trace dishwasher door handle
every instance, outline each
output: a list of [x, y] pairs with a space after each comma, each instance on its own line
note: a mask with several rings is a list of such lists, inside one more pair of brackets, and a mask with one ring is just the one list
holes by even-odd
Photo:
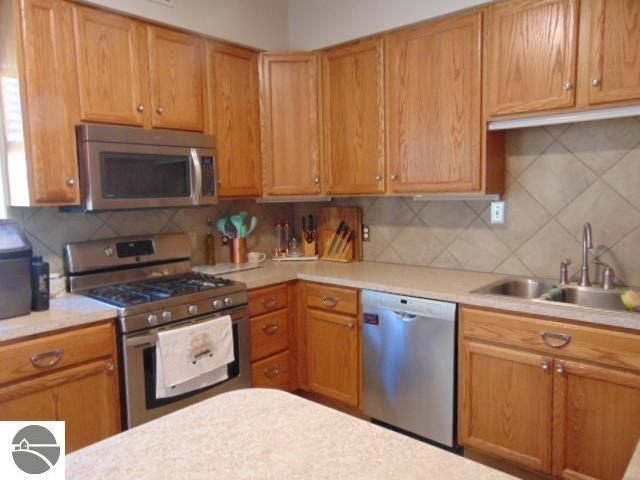
[[415, 320], [417, 317], [417, 315], [411, 314], [405, 312], [393, 311], [393, 313], [401, 319], [406, 322], [410, 322]]

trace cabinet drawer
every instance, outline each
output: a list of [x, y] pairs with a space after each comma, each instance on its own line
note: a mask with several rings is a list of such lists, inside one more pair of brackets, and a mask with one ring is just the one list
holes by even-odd
[[93, 326], [4, 345], [0, 347], [0, 384], [2, 384], [46, 372], [53, 371], [93, 359], [109, 356], [113, 355], [116, 346], [113, 323], [105, 323]]
[[640, 371], [640, 335], [596, 327], [578, 325], [505, 312], [464, 307], [461, 309], [462, 335], [466, 338], [474, 338], [506, 345], [520, 347], [559, 357], [565, 356]]
[[271, 287], [250, 291], [248, 295], [249, 297], [249, 313], [251, 317], [283, 308], [288, 305], [287, 290], [287, 284], [282, 284]]
[[288, 309], [282, 309], [275, 312], [251, 318], [251, 338], [252, 360], [256, 360], [288, 348]]
[[255, 387], [273, 388], [289, 390], [290, 386], [289, 363], [289, 352], [285, 351], [254, 363], [252, 366], [252, 385]]
[[354, 289], [309, 283], [306, 288], [307, 295], [306, 296], [307, 306], [309, 307], [321, 309], [349, 315], [357, 315], [358, 309], [358, 305], [357, 290]]

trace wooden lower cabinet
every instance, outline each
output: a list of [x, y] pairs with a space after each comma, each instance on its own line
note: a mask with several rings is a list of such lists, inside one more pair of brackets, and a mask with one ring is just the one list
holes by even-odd
[[[49, 335], [0, 347], [0, 356], [15, 355], [13, 362], [4, 362], [0, 368], [0, 420], [64, 420], [66, 429], [66, 449], [67, 453], [104, 439], [121, 431], [120, 400], [119, 395], [115, 333], [113, 324], [103, 324], [62, 333]], [[102, 337], [103, 342], [96, 341], [92, 350], [82, 346], [86, 339]], [[35, 367], [32, 356], [44, 353], [40, 367]], [[64, 363], [67, 351], [73, 360], [69, 366]], [[108, 351], [98, 347], [107, 343], [112, 347]], [[50, 349], [52, 339], [59, 347]], [[41, 347], [46, 347], [47, 351], [41, 351]]]
[[[459, 423], [460, 441], [463, 445], [532, 470], [567, 479], [581, 479], [620, 480], [640, 438], [640, 369], [637, 365], [637, 354], [640, 350], [640, 335], [608, 329], [575, 325], [552, 320], [468, 307], [461, 307], [459, 374]], [[531, 333], [536, 321], [541, 327], [534, 338]], [[557, 337], [548, 337], [549, 332], [565, 336], [560, 342]], [[593, 342], [597, 331], [601, 332], [596, 346]], [[500, 320], [509, 322], [501, 327]]]

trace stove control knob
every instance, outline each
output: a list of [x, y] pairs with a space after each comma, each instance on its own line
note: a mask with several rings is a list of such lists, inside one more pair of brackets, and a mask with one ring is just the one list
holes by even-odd
[[224, 300], [224, 304], [229, 307], [233, 305], [233, 299], [230, 297], [226, 297]]
[[171, 321], [172, 317], [172, 315], [170, 311], [164, 311], [162, 314], [162, 320], [166, 322]]
[[114, 256], [113, 255], [114, 252], [112, 247], [109, 246], [104, 249], [104, 254], [108, 257]]
[[198, 311], [198, 307], [195, 305], [190, 305], [188, 308], [188, 310], [189, 314], [193, 315], [197, 315]]
[[156, 325], [158, 321], [158, 319], [157, 315], [152, 313], [148, 315], [147, 320], [149, 325]]
[[213, 301], [212, 305], [214, 309], [220, 309], [223, 307], [223, 303], [222, 301], [218, 299]]

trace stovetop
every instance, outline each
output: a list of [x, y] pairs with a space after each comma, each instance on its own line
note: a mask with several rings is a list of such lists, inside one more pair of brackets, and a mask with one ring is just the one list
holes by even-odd
[[202, 292], [214, 293], [214, 290], [235, 284], [232, 280], [199, 273], [192, 272], [176, 276], [116, 284], [94, 288], [84, 292], [88, 296], [114, 306], [124, 308], [168, 299], [180, 296]]

